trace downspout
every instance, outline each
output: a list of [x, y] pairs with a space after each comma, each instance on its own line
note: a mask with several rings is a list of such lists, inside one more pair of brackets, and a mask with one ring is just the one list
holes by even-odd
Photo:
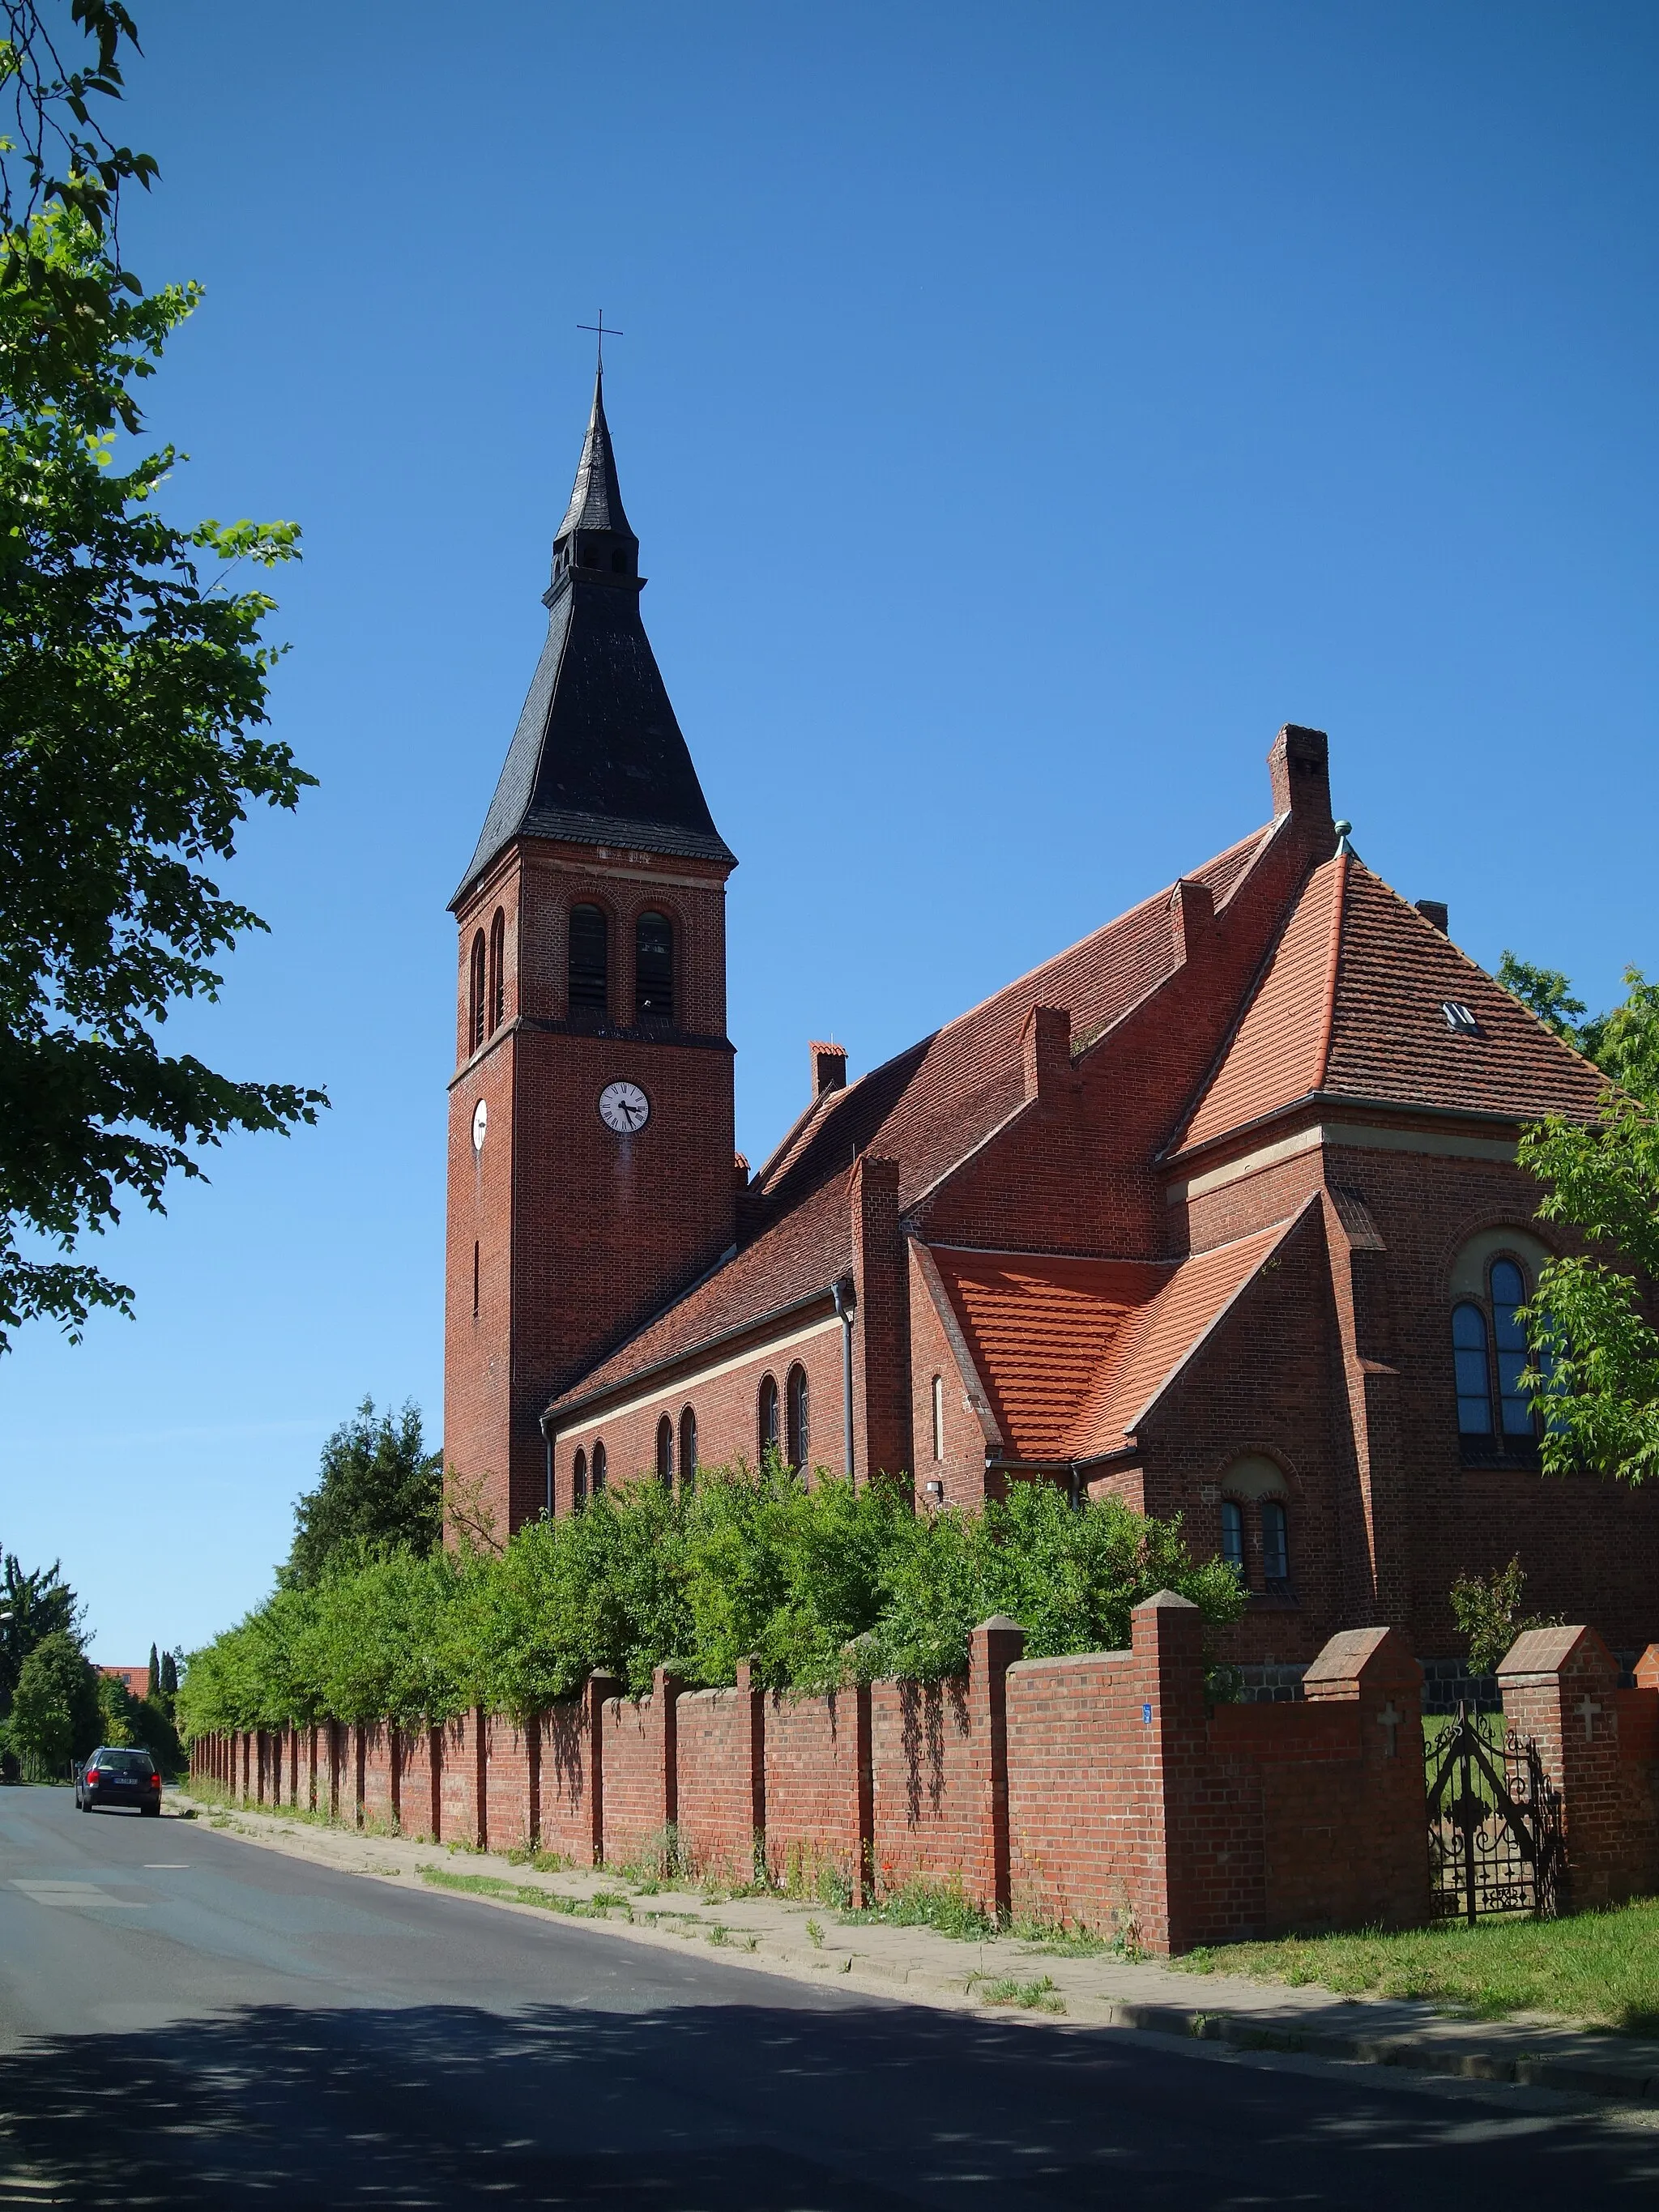
[[545, 1460], [545, 1497], [544, 1518], [550, 1522], [554, 1516], [554, 1476], [553, 1463], [554, 1451], [553, 1440], [544, 1415], [539, 1422], [544, 1438]]
[[830, 1286], [835, 1311], [843, 1328], [843, 1399], [845, 1465], [850, 1483], [854, 1476], [853, 1330], [855, 1300], [851, 1277], [839, 1279]]

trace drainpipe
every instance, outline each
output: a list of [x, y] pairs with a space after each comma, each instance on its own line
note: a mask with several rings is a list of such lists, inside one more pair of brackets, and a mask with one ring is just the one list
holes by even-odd
[[843, 1326], [843, 1396], [845, 1465], [850, 1481], [854, 1474], [854, 1428], [853, 1325], [855, 1298], [851, 1277], [838, 1279], [830, 1288], [836, 1313]]
[[544, 1437], [545, 1462], [545, 1498], [544, 1517], [550, 1522], [554, 1515], [554, 1479], [553, 1462], [554, 1450], [553, 1441], [544, 1416], [540, 1425]]

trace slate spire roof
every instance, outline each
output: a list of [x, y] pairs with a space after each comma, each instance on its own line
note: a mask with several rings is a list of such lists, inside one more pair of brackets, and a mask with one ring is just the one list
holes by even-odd
[[547, 635], [479, 840], [451, 906], [457, 908], [478, 877], [514, 839], [528, 836], [736, 865], [735, 858], [717, 831], [641, 618], [638, 544], [623, 508], [600, 378], [596, 379], [593, 403], [569, 504], [555, 539]]

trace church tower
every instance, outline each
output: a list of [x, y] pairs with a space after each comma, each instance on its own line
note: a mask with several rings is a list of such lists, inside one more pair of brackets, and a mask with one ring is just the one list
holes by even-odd
[[483, 1494], [501, 1537], [543, 1509], [549, 1488], [539, 1416], [548, 1401], [714, 1261], [734, 1240], [733, 1052], [726, 1035], [725, 883], [736, 861], [716, 830], [641, 622], [638, 542], [623, 512], [600, 374], [570, 503], [554, 541], [547, 637], [476, 849], [451, 906], [459, 923], [457, 1067], [450, 1085], [444, 1440], [447, 1467]]

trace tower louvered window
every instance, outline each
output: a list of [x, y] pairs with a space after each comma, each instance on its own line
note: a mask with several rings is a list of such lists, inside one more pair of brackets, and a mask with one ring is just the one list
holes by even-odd
[[503, 911], [497, 909], [491, 923], [489, 958], [489, 1029], [491, 1034], [501, 1026], [505, 1015], [505, 921]]
[[672, 922], [659, 912], [646, 912], [638, 918], [635, 934], [635, 1012], [638, 1021], [672, 1022], [674, 1018], [673, 936]]
[[571, 1011], [586, 1010], [604, 1014], [608, 1009], [608, 922], [602, 908], [586, 902], [574, 905], [570, 911], [568, 963], [568, 1000]]
[[487, 1017], [487, 991], [486, 940], [481, 929], [475, 934], [471, 952], [469, 980], [468, 1052], [477, 1051], [484, 1041]]

